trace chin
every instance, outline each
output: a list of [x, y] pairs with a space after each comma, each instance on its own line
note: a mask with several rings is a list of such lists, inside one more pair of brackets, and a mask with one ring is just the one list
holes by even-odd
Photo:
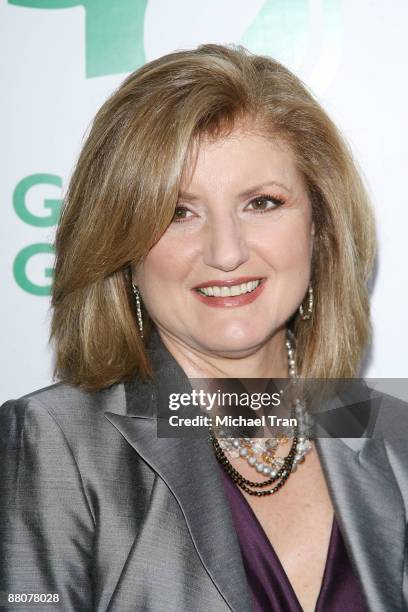
[[256, 334], [253, 330], [245, 332], [231, 334], [229, 333], [214, 333], [208, 336], [203, 344], [205, 344], [208, 352], [214, 352], [221, 356], [241, 358], [249, 355], [266, 341], [268, 337], [265, 333], [261, 334]]

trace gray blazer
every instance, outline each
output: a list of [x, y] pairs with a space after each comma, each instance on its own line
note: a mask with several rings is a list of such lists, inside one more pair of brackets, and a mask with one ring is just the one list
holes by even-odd
[[[0, 588], [4, 610], [17, 609], [6, 603], [8, 593], [58, 593], [63, 612], [109, 611], [190, 612], [250, 612], [251, 604], [238, 543], [216, 461], [209, 440], [161, 439], [156, 436], [157, 397], [162, 383], [182, 381], [184, 374], [155, 334], [150, 350], [157, 381], [154, 385], [138, 381], [90, 394], [60, 383], [3, 405], [0, 411]], [[408, 446], [405, 439], [319, 439], [317, 446], [344, 540], [370, 610], [377, 612], [408, 610], [408, 577], [406, 543], [408, 492]], [[24, 610], [52, 610], [54, 605], [25, 605]]]

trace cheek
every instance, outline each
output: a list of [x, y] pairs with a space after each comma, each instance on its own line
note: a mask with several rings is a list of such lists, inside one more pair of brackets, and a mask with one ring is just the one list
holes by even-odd
[[191, 262], [194, 255], [194, 245], [188, 241], [169, 239], [164, 235], [160, 241], [150, 250], [143, 263], [138, 267], [137, 276], [141, 289], [159, 291], [161, 287], [170, 285], [174, 282], [181, 282], [186, 279], [191, 268]]
[[273, 227], [269, 227], [267, 232], [262, 232], [262, 236], [258, 235], [256, 243], [258, 251], [261, 250], [264, 258], [272, 265], [274, 269], [283, 271], [296, 267], [298, 271], [309, 268], [311, 259], [313, 244], [313, 240], [311, 224], [307, 224], [301, 219], [291, 219], [289, 224], [283, 222]]

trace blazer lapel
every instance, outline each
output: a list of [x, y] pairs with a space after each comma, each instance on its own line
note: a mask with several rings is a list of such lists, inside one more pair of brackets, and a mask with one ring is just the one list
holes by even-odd
[[352, 563], [359, 578], [371, 610], [401, 611], [404, 607], [402, 598], [406, 524], [403, 500], [388, 459], [384, 441], [380, 439], [337, 439], [321, 438], [316, 440], [316, 447], [319, 454], [339, 525]]
[[251, 607], [244, 568], [242, 563], [240, 550], [220, 477], [217, 461], [209, 445], [209, 440], [201, 439], [171, 439], [157, 438], [157, 423], [155, 419], [124, 416], [111, 413], [104, 414], [121, 433], [136, 451], [165, 482], [177, 500], [184, 515], [195, 548], [212, 580], [231, 609], [238, 612], [247, 612]]
[[155, 334], [150, 341], [151, 357], [157, 384], [151, 384], [138, 381], [125, 385], [127, 409], [127, 415], [105, 412], [105, 416], [121, 433], [135, 450], [165, 482], [177, 500], [185, 519], [195, 548], [207, 572], [229, 607], [235, 612], [248, 612], [251, 608], [250, 596], [238, 541], [235, 532], [227, 498], [224, 491], [218, 464], [212, 449], [209, 434], [207, 439], [157, 438], [157, 424], [158, 404], [166, 389], [191, 390], [187, 377], [175, 361], [165, 349]]

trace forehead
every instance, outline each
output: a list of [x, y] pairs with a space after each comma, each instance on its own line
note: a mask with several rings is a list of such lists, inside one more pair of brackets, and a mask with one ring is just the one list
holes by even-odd
[[247, 183], [253, 184], [271, 181], [287, 184], [288, 188], [301, 187], [305, 188], [303, 177], [297, 166], [294, 152], [289, 145], [279, 138], [269, 138], [256, 131], [250, 131], [243, 129], [235, 129], [230, 134], [215, 139], [203, 136], [196, 140], [191, 148], [182, 177], [181, 184], [181, 189], [204, 189], [226, 187], [237, 187]]

